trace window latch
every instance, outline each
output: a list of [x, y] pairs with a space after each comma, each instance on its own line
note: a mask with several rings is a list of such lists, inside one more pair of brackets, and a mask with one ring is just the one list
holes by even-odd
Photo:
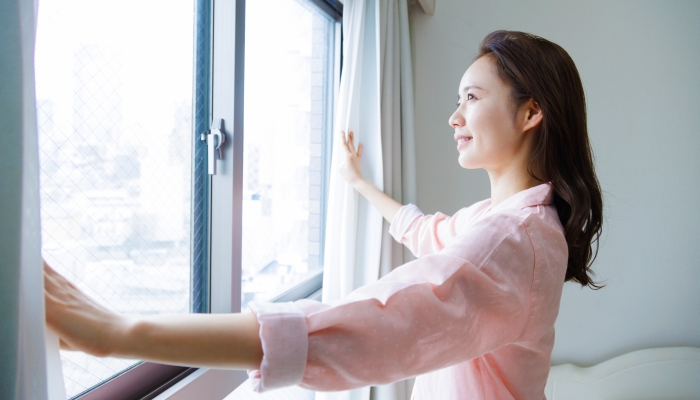
[[223, 131], [223, 119], [214, 119], [208, 133], [202, 133], [199, 139], [207, 143], [208, 149], [208, 175], [216, 175], [216, 158], [223, 160], [223, 150], [221, 147], [225, 140], [225, 134]]

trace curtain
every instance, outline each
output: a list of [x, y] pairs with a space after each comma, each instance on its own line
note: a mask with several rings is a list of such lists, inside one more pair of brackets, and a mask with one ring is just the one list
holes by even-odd
[[[415, 152], [413, 122], [413, 80], [411, 63], [407, 0], [346, 0], [344, 4], [343, 27], [343, 58], [342, 74], [335, 114], [334, 136], [340, 131], [354, 131], [356, 144], [363, 142], [362, 170], [366, 178], [378, 188], [400, 202], [415, 202]], [[379, 212], [340, 177], [338, 170], [341, 151], [339, 140], [334, 137], [326, 226], [324, 262], [323, 301], [327, 302], [342, 298], [358, 287], [374, 282], [397, 266], [407, 261], [403, 247], [394, 241], [388, 233], [388, 225]], [[401, 400], [410, 398], [412, 380], [374, 388], [363, 388], [350, 391], [316, 394], [316, 400], [367, 400], [371, 397], [384, 400]]]
[[34, 83], [34, 49], [37, 3], [33, 0], [5, 0], [0, 5], [0, 121], [0, 184], [2, 190], [0, 209], [0, 306], [2, 312], [0, 322], [0, 391], [5, 399], [65, 399], [57, 338], [46, 330], [45, 325], [41, 247], [38, 145]]
[[[415, 147], [413, 117], [414, 113], [413, 92], [413, 77], [411, 60], [407, 0], [381, 0], [378, 5], [378, 38], [380, 50], [381, 98], [381, 119], [384, 189], [385, 193], [403, 204], [416, 203], [416, 194]], [[379, 277], [383, 276], [413, 258], [412, 254], [400, 244], [395, 241], [388, 232], [389, 224], [384, 219], [383, 223]], [[410, 400], [414, 379], [409, 379], [403, 381], [371, 388], [371, 400]]]

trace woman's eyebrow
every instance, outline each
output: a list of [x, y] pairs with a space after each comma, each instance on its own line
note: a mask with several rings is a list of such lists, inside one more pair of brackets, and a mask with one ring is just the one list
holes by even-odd
[[471, 89], [485, 90], [483, 88], [475, 85], [469, 85], [462, 88], [462, 92], [465, 92]]

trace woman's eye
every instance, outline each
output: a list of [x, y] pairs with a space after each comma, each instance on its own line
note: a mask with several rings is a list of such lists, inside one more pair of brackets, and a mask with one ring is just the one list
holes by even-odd
[[469, 93], [468, 95], [467, 93], [467, 100], [469, 100], [476, 99], [476, 98], [473, 94]]

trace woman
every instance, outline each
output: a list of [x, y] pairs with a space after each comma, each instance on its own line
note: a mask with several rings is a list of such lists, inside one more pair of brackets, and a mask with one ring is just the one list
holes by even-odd
[[359, 289], [340, 302], [324, 304], [308, 300], [279, 304], [253, 303], [251, 313], [223, 315], [169, 315], [129, 317], [112, 313], [90, 299], [46, 265], [47, 325], [60, 335], [62, 347], [101, 356], [114, 356], [193, 366], [249, 369], [258, 391], [295, 384], [315, 390], [341, 390], [417, 377], [413, 399], [542, 399], [554, 340], [554, 325], [565, 280], [597, 288], [589, 272], [602, 222], [602, 201], [587, 134], [584, 92], [574, 62], [561, 47], [542, 38], [519, 32], [495, 31], [483, 39], [478, 56], [460, 81], [457, 109], [450, 118], [462, 168], [485, 168], [491, 180], [491, 198], [468, 207], [449, 217], [443, 214], [424, 215], [414, 205], [402, 206], [364, 180], [359, 167], [362, 145], [355, 151], [353, 132], [341, 136], [346, 156], [340, 174], [380, 210], [391, 225], [390, 234], [410, 248], [419, 259], [402, 266], [375, 283]]

